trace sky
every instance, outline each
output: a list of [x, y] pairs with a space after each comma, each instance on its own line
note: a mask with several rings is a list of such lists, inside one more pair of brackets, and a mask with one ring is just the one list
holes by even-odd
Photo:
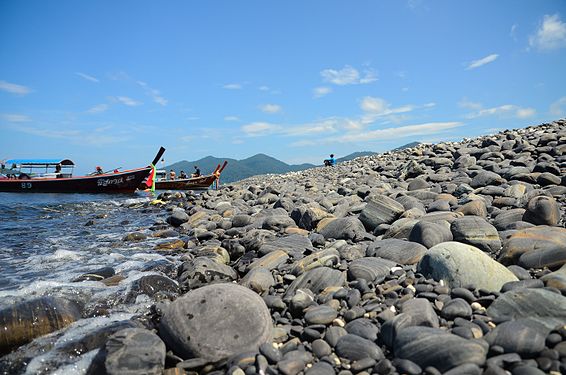
[[91, 172], [97, 164], [105, 169], [142, 167], [150, 163], [160, 146], [166, 147], [165, 164], [209, 156], [243, 159], [262, 152], [290, 164], [319, 163], [331, 153], [339, 157], [358, 151], [383, 152], [413, 141], [427, 142], [454, 141], [542, 123], [566, 117], [566, 0], [490, 0], [458, 1], [440, 0], [338, 1], [334, 0], [284, 1], [188, 1], [106, 0], [90, 1], [0, 0], [0, 159], [25, 158], [70, 158], [78, 165], [76, 172]]

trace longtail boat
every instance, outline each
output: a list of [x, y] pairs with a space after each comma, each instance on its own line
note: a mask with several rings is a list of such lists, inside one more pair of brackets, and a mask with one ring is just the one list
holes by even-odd
[[[74, 164], [70, 159], [7, 160], [3, 163], [0, 178], [0, 192], [58, 193], [132, 193], [140, 186], [141, 182], [149, 176], [155, 165], [164, 153], [165, 149], [161, 147], [152, 164], [146, 167], [121, 171], [117, 170], [104, 172], [100, 169], [93, 174], [84, 176], [73, 176], [72, 171]], [[55, 168], [55, 172], [48, 172], [51, 168]], [[46, 171], [38, 174], [37, 170]]]
[[216, 187], [218, 187], [220, 176], [227, 164], [227, 161], [224, 161], [223, 165], [218, 165], [212, 174], [180, 179], [168, 180], [164, 178], [156, 180], [155, 187], [158, 190], [206, 190], [214, 183], [216, 183]]

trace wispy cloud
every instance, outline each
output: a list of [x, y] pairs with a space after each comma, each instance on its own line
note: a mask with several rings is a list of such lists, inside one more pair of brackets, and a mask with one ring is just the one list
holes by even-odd
[[229, 90], [238, 90], [242, 89], [242, 85], [238, 83], [231, 83], [223, 85], [223, 88]]
[[86, 80], [97, 83], [100, 81], [98, 79], [90, 75], [84, 74], [86, 73], [76, 72], [75, 74]]
[[142, 81], [137, 81], [137, 84], [141, 86], [144, 90], [146, 94], [147, 95], [151, 97], [154, 102], [163, 106], [167, 106], [168, 100], [164, 98], [161, 94], [159, 90], [151, 88], [148, 84]]
[[74, 129], [68, 129], [64, 130], [35, 127], [25, 127], [19, 126], [13, 128], [13, 130], [40, 137], [46, 138], [65, 139], [78, 144], [88, 144], [97, 145], [110, 144], [122, 142], [128, 139], [128, 137], [123, 135], [114, 135], [110, 134], [106, 131], [102, 132], [96, 129], [93, 131], [81, 131]]
[[108, 110], [109, 109], [109, 105], [107, 104], [99, 104], [85, 111], [90, 114], [95, 114], [104, 112]]
[[276, 133], [282, 129], [282, 126], [265, 122], [255, 122], [242, 126], [242, 130], [246, 135], [254, 137], [257, 136], [263, 136]]
[[1, 113], [0, 118], [5, 121], [15, 123], [27, 122], [32, 121], [30, 117], [26, 115], [16, 114], [2, 114]]
[[263, 85], [261, 86], [260, 86], [257, 88], [261, 91], [268, 91], [271, 89], [267, 86]]
[[282, 107], [280, 105], [274, 104], [265, 104], [260, 106], [260, 110], [265, 113], [273, 114], [278, 113], [282, 111]]
[[462, 122], [430, 122], [432, 123], [427, 123], [412, 125], [408, 125], [397, 127], [386, 128], [351, 134], [342, 135], [337, 137], [328, 138], [323, 141], [328, 142], [337, 142], [341, 143], [360, 142], [364, 142], [378, 140], [380, 141], [385, 140], [398, 139], [400, 136], [405, 137], [426, 135], [439, 133], [462, 126]]
[[475, 112], [465, 115], [466, 118], [470, 119], [487, 116], [508, 116], [520, 118], [527, 118], [533, 116], [536, 112], [536, 110], [532, 108], [524, 108], [516, 105], [510, 104], [507, 104], [496, 107], [480, 109]]
[[470, 109], [468, 110], [478, 111], [482, 109], [483, 107], [481, 103], [469, 101], [467, 98], [463, 98], [458, 104], [461, 108]]
[[560, 20], [558, 13], [553, 15], [545, 15], [541, 24], [535, 33], [529, 37], [529, 46], [542, 51], [548, 51], [566, 47], [566, 24]]
[[323, 86], [321, 87], [317, 87], [313, 89], [313, 97], [315, 98], [319, 98], [324, 96], [332, 92], [332, 88]]
[[518, 24], [513, 24], [511, 27], [509, 35], [513, 40], [517, 41], [517, 35], [516, 37], [518, 26]]
[[29, 94], [32, 90], [29, 88], [25, 86], [8, 82], [4, 81], [0, 81], [0, 90], [5, 91], [12, 94], [20, 95], [24, 95]]
[[498, 54], [492, 54], [478, 60], [473, 61], [467, 65], [466, 70], [476, 69], [477, 68], [490, 63], [494, 61], [498, 58]]
[[348, 65], [343, 68], [338, 70], [332, 69], [323, 69], [320, 73], [324, 81], [337, 85], [367, 84], [372, 82], [377, 81], [377, 76], [375, 72], [370, 69], [365, 69], [363, 77], [358, 70]]
[[226, 116], [225, 115], [224, 120], [230, 122], [235, 122], [240, 121], [239, 117], [237, 116]]
[[552, 115], [557, 116], [563, 117], [566, 116], [566, 96], [564, 96], [559, 99], [551, 104], [550, 107], [550, 111]]
[[117, 101], [127, 106], [132, 106], [130, 107], [137, 106], [143, 104], [142, 102], [134, 100], [134, 99], [124, 96], [119, 96], [114, 98]]

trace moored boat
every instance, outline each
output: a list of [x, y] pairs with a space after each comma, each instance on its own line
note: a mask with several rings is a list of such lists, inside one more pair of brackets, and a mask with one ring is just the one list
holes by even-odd
[[[99, 172], [95, 174], [73, 177], [72, 172], [73, 163], [70, 159], [58, 160], [7, 160], [4, 166], [12, 166], [8, 169], [3, 167], [3, 176], [0, 176], [0, 192], [60, 193], [130, 193], [135, 191], [144, 179], [146, 179], [165, 150], [162, 146], [151, 165], [146, 167], [121, 171]], [[45, 173], [35, 173], [39, 169], [45, 169]], [[55, 172], [46, 172], [51, 168], [55, 168]]]
[[196, 177], [191, 177], [189, 178], [169, 180], [164, 177], [155, 181], [155, 188], [158, 190], [206, 190], [215, 183], [218, 187], [220, 176], [227, 164], [226, 160], [222, 166], [218, 165], [213, 173], [208, 175], [203, 175]]

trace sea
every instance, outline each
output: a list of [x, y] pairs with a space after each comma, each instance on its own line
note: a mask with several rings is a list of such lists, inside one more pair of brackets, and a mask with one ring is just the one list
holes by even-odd
[[[87, 332], [114, 322], [128, 319], [136, 314], [144, 314], [152, 303], [144, 294], [126, 304], [121, 302], [134, 281], [143, 276], [157, 273], [144, 270], [151, 261], [169, 261], [166, 256], [153, 250], [160, 240], [149, 236], [147, 240], [136, 242], [122, 240], [130, 232], [149, 232], [149, 227], [165, 218], [163, 211], [158, 209], [144, 209], [154, 196], [146, 192], [127, 195], [51, 194], [36, 194], [0, 193], [0, 310], [12, 307], [16, 303], [42, 296], [53, 296], [76, 300], [87, 306], [99, 304], [109, 307], [107, 314], [79, 320], [64, 330], [64, 334], [58, 334], [57, 342], [66, 343], [78, 339]], [[58, 353], [57, 344], [33, 359], [24, 372], [31, 374], [84, 374], [96, 351], [76, 356]], [[104, 267], [110, 267], [126, 278], [115, 286], [107, 286], [97, 281], [73, 282], [76, 277]], [[18, 350], [26, 350], [24, 346]]]

